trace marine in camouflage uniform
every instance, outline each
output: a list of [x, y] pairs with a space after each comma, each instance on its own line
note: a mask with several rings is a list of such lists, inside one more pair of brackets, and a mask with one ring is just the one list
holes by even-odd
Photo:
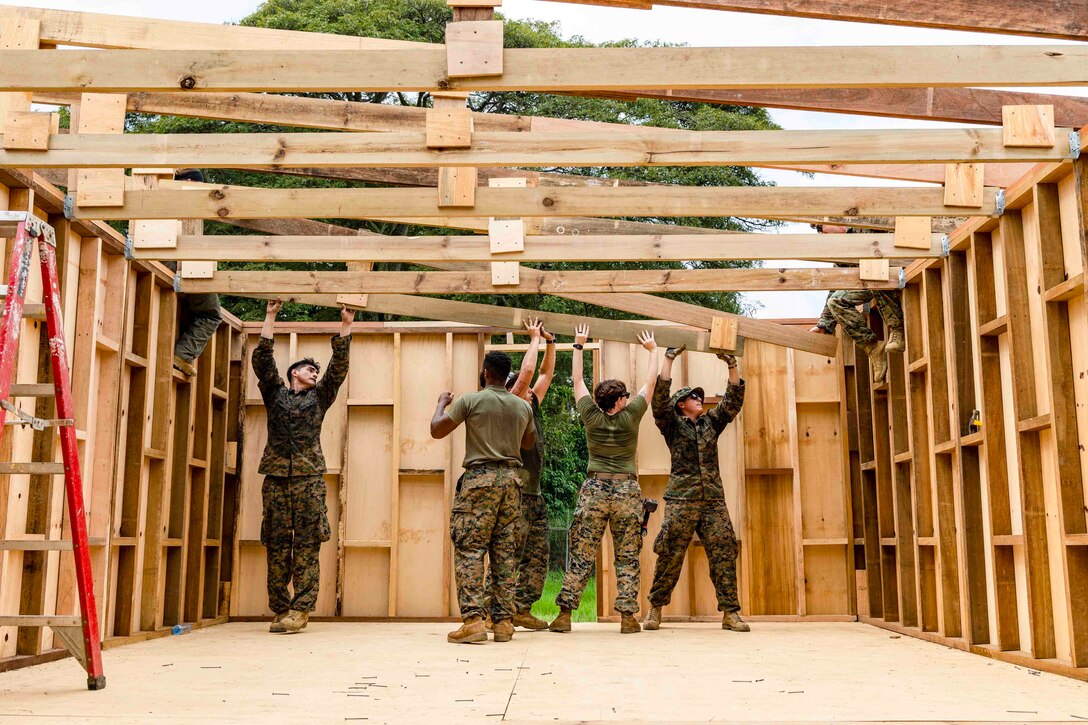
[[703, 399], [703, 389], [685, 387], [670, 396], [671, 380], [659, 378], [653, 395], [652, 406], [655, 423], [669, 447], [671, 458], [671, 472], [664, 497], [666, 502], [662, 526], [653, 546], [657, 559], [649, 600], [653, 608], [647, 620], [647, 629], [657, 629], [660, 623], [660, 609], [669, 603], [693, 535], [697, 534], [705, 549], [720, 611], [727, 614], [739, 612], [736, 570], [737, 542], [725, 500], [718, 456], [718, 439], [728, 425], [740, 413], [745, 393], [745, 382], [730, 383], [720, 402], [711, 410], [693, 419], [678, 410], [677, 405], [692, 396]]
[[[278, 372], [273, 355], [274, 339], [261, 336], [252, 356], [252, 362], [266, 410], [268, 439], [258, 471], [265, 476], [262, 489], [263, 509], [261, 540], [266, 548], [268, 569], [267, 586], [270, 609], [278, 615], [289, 611], [310, 612], [315, 609], [319, 583], [319, 552], [321, 543], [329, 540], [331, 533], [327, 515], [325, 473], [327, 469], [320, 442], [322, 423], [348, 373], [350, 336], [332, 337], [333, 354], [326, 372], [312, 388], [297, 392], [287, 387]], [[293, 583], [293, 597], [288, 592], [288, 583]]]
[[528, 612], [542, 594], [547, 574], [550, 550], [549, 545], [549, 525], [547, 507], [540, 488], [543, 459], [543, 416], [535, 393], [530, 392], [534, 423], [536, 431], [536, 442], [533, 448], [522, 451], [523, 462], [521, 507], [522, 543], [518, 568], [515, 601], [515, 612]]

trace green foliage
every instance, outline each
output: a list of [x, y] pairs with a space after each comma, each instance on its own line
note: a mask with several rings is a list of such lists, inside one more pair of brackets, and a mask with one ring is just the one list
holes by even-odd
[[[555, 604], [555, 599], [561, 588], [564, 574], [560, 571], [550, 571], [547, 576], [543, 593], [540, 599], [532, 605], [531, 612], [534, 616], [550, 622], [559, 614], [559, 608]], [[597, 594], [595, 577], [591, 577], [588, 581], [578, 608], [572, 612], [572, 622], [597, 622], [596, 607]]]
[[[631, 101], [536, 93], [487, 93], [473, 93], [469, 104], [474, 110], [692, 130], [754, 130], [776, 128], [764, 109], [644, 99]], [[445, 0], [267, 0], [240, 23], [244, 25], [442, 44], [446, 24], [453, 16]], [[587, 463], [584, 433], [573, 407], [569, 354], [560, 356], [554, 384], [544, 402], [546, 459], [542, 487], [552, 513], [564, 517], [572, 507]], [[695, 186], [756, 186], [766, 184], [752, 168], [710, 167], [597, 168], [584, 169], [550, 168], [541, 170], [655, 183]], [[274, 132], [300, 130], [275, 125], [130, 114], [126, 122], [130, 133], [193, 133]], [[460, 295], [453, 299], [612, 319], [632, 319], [635, 315], [545, 295]], [[364, 187], [372, 184], [224, 169], [204, 170], [208, 182], [275, 188]], [[504, 38], [506, 47], [529, 48], [590, 47], [594, 45], [581, 37], [563, 37], [559, 24], [537, 21], [506, 20]], [[663, 262], [616, 262], [604, 264], [541, 263], [540, 270], [631, 268], [652, 269], [748, 267], [751, 263]], [[304, 94], [329, 99], [397, 105], [431, 106], [428, 93], [348, 93]], [[327, 219], [323, 221], [390, 235], [422, 235], [449, 232], [426, 227], [354, 220]], [[638, 220], [731, 230], [751, 229], [762, 225], [748, 220], [727, 218], [643, 218]], [[735, 292], [664, 295], [713, 309], [745, 313]], [[222, 263], [224, 269], [276, 269], [343, 270], [342, 263]], [[338, 319], [337, 310], [287, 303], [280, 318], [295, 321]], [[264, 301], [227, 297], [225, 307], [246, 321], [263, 319]], [[219, 222], [207, 222], [208, 234], [247, 234], [252, 232]], [[405, 264], [378, 264], [376, 270], [422, 269]], [[629, 39], [607, 45], [631, 47], [656, 44]], [[396, 319], [382, 314], [358, 314], [359, 319]]]

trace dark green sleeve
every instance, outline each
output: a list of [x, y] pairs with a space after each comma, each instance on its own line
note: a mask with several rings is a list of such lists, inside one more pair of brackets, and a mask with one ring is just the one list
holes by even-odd
[[258, 386], [263, 395], [284, 385], [283, 381], [279, 374], [273, 354], [274, 340], [269, 338], [260, 337], [257, 345], [251, 357], [251, 363], [258, 380]]
[[659, 376], [655, 386], [652, 402], [652, 407], [655, 423], [665, 438], [667, 442], [671, 439], [675, 422], [676, 414], [671, 404], [671, 380], [666, 381]]
[[708, 414], [716, 431], [720, 434], [726, 427], [739, 413], [743, 403], [745, 392], [745, 382], [743, 378], [738, 384], [730, 384], [721, 400]]
[[316, 392], [321, 405], [326, 409], [330, 407], [335, 400], [339, 389], [346, 379], [349, 367], [349, 357], [351, 334], [345, 337], [338, 336], [332, 337], [332, 345], [333, 353], [328, 367], [316, 386]]

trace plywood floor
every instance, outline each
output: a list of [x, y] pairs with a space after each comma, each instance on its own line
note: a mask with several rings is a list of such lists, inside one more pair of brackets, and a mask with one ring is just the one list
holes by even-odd
[[113, 723], [180, 722], [426, 722], [721, 721], [1088, 720], [1088, 683], [1030, 670], [887, 632], [865, 624], [756, 623], [749, 634], [723, 632], [714, 624], [676, 624], [660, 631], [621, 636], [614, 624], [576, 624], [573, 634], [518, 633], [510, 644], [447, 645], [444, 624], [313, 623], [300, 635], [269, 635], [260, 623], [234, 623], [106, 651], [107, 690], [86, 692], [83, 674], [71, 659], [0, 675], [0, 723], [105, 722]]

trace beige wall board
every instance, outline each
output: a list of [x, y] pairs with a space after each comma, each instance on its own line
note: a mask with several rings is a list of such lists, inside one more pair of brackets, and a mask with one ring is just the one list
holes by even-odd
[[345, 492], [345, 516], [344, 539], [350, 541], [389, 541], [392, 533], [391, 510], [392, 505], [390, 483], [396, 474], [392, 443], [392, 407], [352, 406], [348, 413], [346, 439], [345, 479], [348, 483]]
[[831, 402], [840, 400], [840, 392], [837, 377], [837, 358], [798, 351], [794, 352], [794, 371], [796, 399], [799, 403], [812, 402]]
[[487, 76], [499, 76], [503, 74], [504, 61], [503, 40], [503, 22], [499, 20], [449, 22], [446, 27], [446, 72], [449, 78], [457, 78]]
[[[314, 613], [317, 616], [333, 616], [336, 612], [338, 565], [338, 549], [336, 540], [331, 539], [322, 544], [319, 556], [320, 578], [318, 599]], [[340, 476], [326, 473], [326, 503], [331, 531], [337, 531], [339, 527], [340, 509]]]
[[[439, 394], [445, 390], [445, 372], [435, 366], [435, 361], [445, 360], [445, 335], [403, 335], [401, 339], [401, 388], [400, 392], [401, 412], [401, 431], [400, 468], [421, 470], [445, 468], [447, 462], [443, 454], [445, 445], [442, 441], [435, 441], [430, 436], [429, 425]], [[456, 390], [454, 394], [463, 394], [469, 390]], [[478, 389], [475, 385], [470, 390]]]
[[[824, 539], [850, 536], [845, 516], [845, 490], [841, 462], [841, 425], [837, 404], [821, 404], [810, 406], [802, 406], [797, 415], [797, 435], [801, 482], [801, 506], [803, 539]], [[843, 550], [838, 552], [840, 556], [846, 556]], [[845, 569], [845, 558], [840, 562]]]
[[794, 558], [795, 537], [793, 523], [793, 481], [790, 475], [747, 476], [746, 487], [746, 518], [748, 525], [743, 545], [749, 549], [753, 575], [749, 584], [751, 592], [751, 614], [792, 614], [796, 612], [797, 600]]
[[450, 535], [445, 524], [446, 505], [442, 476], [413, 476], [402, 475], [400, 481], [400, 495], [405, 503], [400, 508], [398, 586], [397, 616], [443, 616], [443, 579], [438, 575], [444, 552], [444, 539]]
[[351, 548], [344, 551], [345, 560], [341, 609], [343, 616], [385, 617], [388, 613], [389, 549]]
[[393, 344], [392, 335], [361, 335], [353, 338], [351, 346], [351, 363], [345, 387], [342, 392], [351, 403], [392, 403], [393, 359]]
[[273, 612], [268, 608], [267, 597], [267, 561], [265, 548], [258, 543], [241, 543], [239, 553], [237, 586], [232, 588], [232, 616], [271, 616]]
[[785, 397], [779, 394], [787, 382], [787, 349], [764, 344], [752, 344], [747, 347], [745, 371], [747, 388], [744, 407], [745, 417], [745, 469], [780, 469], [792, 467], [789, 446], [790, 441], [789, 416]]
[[984, 164], [978, 163], [958, 163], [945, 165], [945, 203], [958, 206], [981, 206], [984, 198]]
[[1003, 133], [1004, 145], [1011, 147], [1049, 147], [1055, 144], [1054, 110], [1053, 105], [1022, 105], [1020, 106], [1003, 106], [1002, 111]]
[[848, 571], [845, 565], [846, 552], [843, 546], [810, 546], [805, 548], [804, 565], [805, 569], [806, 611], [808, 615], [839, 614], [849, 611], [849, 601], [847, 587], [852, 583], [848, 581]]

